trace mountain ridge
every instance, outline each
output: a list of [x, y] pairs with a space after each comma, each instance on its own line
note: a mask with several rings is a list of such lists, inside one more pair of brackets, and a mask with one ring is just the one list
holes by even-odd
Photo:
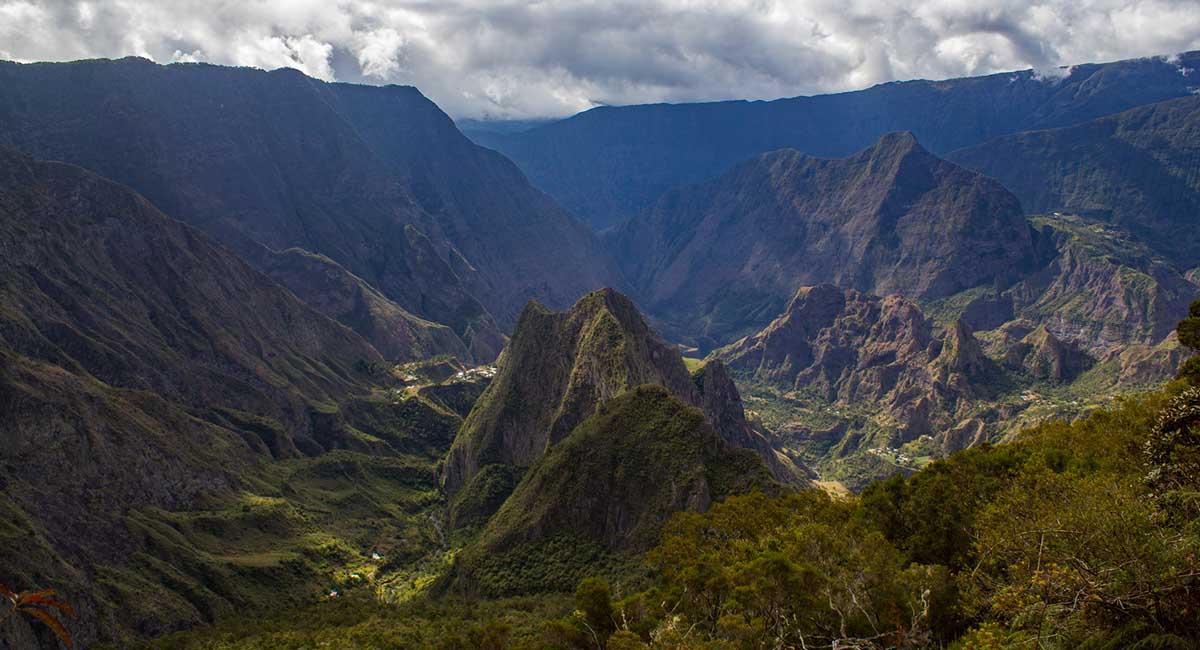
[[519, 134], [472, 133], [481, 144], [497, 149], [515, 161], [536, 184], [598, 230], [617, 225], [641, 211], [669, 189], [719, 176], [739, 161], [770, 150], [792, 148], [823, 157], [843, 157], [867, 146], [886, 132], [911, 130], [938, 155], [1009, 133], [1069, 125], [1141, 105], [1187, 95], [1200, 85], [1200, 52], [1186, 52], [1171, 58], [1159, 57], [1074, 65], [1045, 74], [1029, 70], [955, 79], [891, 82], [860, 91], [752, 102], [744, 101], [600, 107]]
[[672, 334], [691, 334], [702, 348], [724, 343], [751, 326], [762, 326], [772, 318], [798, 286], [826, 281], [880, 294], [899, 292], [914, 298], [938, 299], [978, 285], [1010, 285], [1039, 266], [1046, 253], [1022, 215], [1018, 200], [991, 179], [944, 161], [924, 150], [910, 133], [892, 133], [851, 157], [825, 160], [789, 149], [766, 153], [744, 162], [713, 181], [666, 193], [654, 207], [608, 236], [613, 249], [652, 314], [666, 322]]

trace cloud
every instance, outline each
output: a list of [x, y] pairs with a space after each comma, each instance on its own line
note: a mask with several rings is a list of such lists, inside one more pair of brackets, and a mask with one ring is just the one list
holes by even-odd
[[24, 61], [141, 55], [159, 61], [202, 61], [269, 68], [288, 66], [323, 79], [416, 85], [455, 117], [522, 117], [565, 115], [600, 104], [769, 98], [855, 89], [894, 79], [955, 77], [1034, 67], [1048, 80], [1061, 73], [1057, 66], [1200, 49], [1200, 15], [1193, 0], [775, 0], [176, 0], [38, 0], [0, 0], [0, 55]]

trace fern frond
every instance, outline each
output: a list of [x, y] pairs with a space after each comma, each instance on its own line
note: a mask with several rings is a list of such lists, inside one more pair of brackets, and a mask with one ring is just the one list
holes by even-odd
[[33, 596], [25, 599], [23, 606], [37, 605], [37, 606], [53, 608], [73, 618], [78, 617], [72, 606], [67, 603], [57, 599], [43, 596]]
[[38, 619], [46, 625], [59, 637], [69, 650], [73, 650], [74, 646], [73, 639], [62, 623], [45, 611], [40, 609], [30, 607], [21, 609], [22, 612]]

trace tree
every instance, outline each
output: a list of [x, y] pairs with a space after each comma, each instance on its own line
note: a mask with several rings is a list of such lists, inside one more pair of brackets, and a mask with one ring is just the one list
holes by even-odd
[[1158, 498], [1164, 514], [1170, 519], [1195, 525], [1200, 513], [1200, 387], [1193, 387], [1182, 392], [1161, 413], [1145, 445], [1146, 459], [1149, 469], [1146, 480]]
[[[1188, 316], [1177, 324], [1176, 331], [1181, 344], [1195, 351], [1200, 352], [1200, 300], [1196, 300], [1190, 304]], [[1200, 354], [1195, 354], [1182, 364], [1179, 373], [1179, 378], [1187, 381], [1192, 385], [1200, 385]]]

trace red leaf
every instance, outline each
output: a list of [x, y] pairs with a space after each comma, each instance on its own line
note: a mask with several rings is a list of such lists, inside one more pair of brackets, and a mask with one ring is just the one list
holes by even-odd
[[69, 650], [73, 650], [74, 646], [73, 640], [64, 626], [55, 618], [45, 611], [34, 608], [25, 608], [20, 610], [24, 613], [40, 620], [52, 630], [63, 642]]

